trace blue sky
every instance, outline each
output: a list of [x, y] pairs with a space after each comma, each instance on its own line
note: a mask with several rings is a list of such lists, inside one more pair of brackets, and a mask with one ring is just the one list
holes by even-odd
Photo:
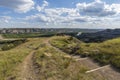
[[25, 27], [34, 28], [90, 28], [88, 29], [99, 28], [101, 29], [106, 28], [120, 28], [120, 0], [0, 0], [0, 28], [27, 28]]

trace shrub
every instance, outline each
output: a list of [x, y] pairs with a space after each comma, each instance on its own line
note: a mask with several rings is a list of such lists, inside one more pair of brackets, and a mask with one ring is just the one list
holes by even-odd
[[17, 46], [27, 41], [26, 39], [20, 39], [18, 40], [12, 40], [8, 41], [10, 40], [6, 41], [1, 41], [2, 46], [1, 49], [1, 50], [6, 51], [4, 50], [8, 50]]

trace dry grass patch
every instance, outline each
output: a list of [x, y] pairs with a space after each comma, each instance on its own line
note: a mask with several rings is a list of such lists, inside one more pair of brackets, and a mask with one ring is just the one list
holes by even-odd
[[[80, 63], [76, 61], [67, 54], [57, 51], [53, 48], [47, 45], [43, 45], [45, 46], [40, 47], [38, 51], [37, 50], [36, 54], [34, 58], [36, 63], [37, 66], [38, 64], [38, 68], [37, 70], [39, 75], [38, 75], [40, 79], [41, 80], [47, 80], [45, 79], [50, 80], [94, 80], [93, 76], [95, 75], [91, 74], [85, 74], [85, 73], [88, 69], [84, 66], [80, 64], [78, 64]], [[48, 56], [48, 53], [52, 55], [50, 56]]]

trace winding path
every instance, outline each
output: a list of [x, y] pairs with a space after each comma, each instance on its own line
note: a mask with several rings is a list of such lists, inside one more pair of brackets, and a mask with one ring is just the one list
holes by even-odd
[[[71, 58], [75, 59], [78, 63], [87, 67], [88, 67], [89, 70], [84, 73], [87, 74], [95, 74], [97, 75], [94, 80], [97, 80], [97, 76], [99, 76], [105, 80], [120, 80], [120, 73], [113, 69], [110, 65], [102, 66], [102, 67], [100, 66], [89, 58], [88, 57], [86, 58], [82, 58], [79, 56], [70, 55]], [[19, 78], [17, 79], [20, 80], [41, 80], [37, 78], [37, 73], [34, 71], [36, 71], [34, 67], [33, 59], [35, 52], [35, 50], [34, 50], [26, 57], [21, 65], [21, 69]], [[44, 43], [51, 47], [52, 47], [57, 51], [61, 53], [66, 53], [64, 52], [58, 48], [57, 48], [53, 46], [49, 43], [49, 39], [48, 39], [44, 41]]]
[[[96, 74], [105, 80], [120, 80], [120, 73], [114, 69], [109, 65], [101, 66], [97, 65], [99, 64], [95, 62], [94, 61], [87, 57], [88, 58], [82, 58], [79, 56], [70, 55], [70, 56], [80, 63], [80, 64], [85, 66], [88, 67], [89, 70], [84, 73], [88, 74], [92, 74], [92, 73]], [[49, 46], [53, 47], [54, 49], [60, 52], [64, 53], [66, 52], [64, 52], [58, 48], [57, 48], [53, 46], [49, 43], [49, 40], [46, 40], [46, 42], [48, 45]]]
[[35, 51], [32, 51], [24, 60], [22, 64], [21, 63], [21, 67], [20, 78], [19, 76], [18, 80], [38, 80], [38, 79], [35, 72], [33, 61], [33, 56], [35, 53]]

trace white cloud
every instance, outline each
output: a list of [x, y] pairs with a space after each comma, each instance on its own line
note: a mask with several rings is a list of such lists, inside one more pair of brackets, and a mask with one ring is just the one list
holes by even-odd
[[45, 22], [43, 23], [51, 22], [53, 20], [51, 18], [46, 16], [46, 15], [41, 14], [37, 14], [35, 15], [28, 16], [25, 18], [27, 21], [38, 22]]
[[24, 13], [31, 10], [32, 8], [33, 10], [34, 4], [35, 4], [33, 0], [0, 0], [0, 6], [10, 8], [20, 13]]
[[81, 14], [91, 16], [99, 16], [100, 17], [109, 16], [117, 14], [118, 10], [117, 6], [118, 8], [120, 5], [120, 4], [114, 4], [110, 5], [105, 3], [105, 2], [100, 1], [102, 0], [95, 0], [95, 2], [87, 3], [77, 3], [76, 6], [78, 10], [80, 13]]
[[79, 16], [80, 15], [78, 11], [77, 10], [73, 8], [74, 9], [70, 8], [48, 8], [50, 9], [46, 9], [43, 11], [47, 14], [45, 15], [52, 16], [57, 16], [55, 15], [64, 17], [69, 16], [74, 16], [72, 17]]
[[110, 4], [112, 5], [107, 4], [104, 2], [100, 0], [95, 0], [94, 2], [88, 3], [78, 3], [76, 4], [76, 8], [50, 8], [46, 7], [50, 4], [46, 1], [43, 1], [43, 4], [41, 6], [37, 6], [36, 9], [40, 12], [34, 15], [28, 16], [26, 18], [27, 21], [32, 21], [40, 23], [48, 23], [46, 24], [51, 23], [56, 24], [61, 23], [65, 24], [66, 22], [66, 24], [71, 23], [90, 23], [97, 22], [106, 21], [103, 19], [108, 18], [105, 20], [111, 19], [108, 17], [115, 15], [119, 13], [119, 11], [118, 11], [120, 8], [118, 8], [119, 6], [119, 4]]
[[[60, 25], [63, 26], [67, 26], [65, 25], [71, 26], [69, 25], [73, 26], [77, 26], [78, 28], [78, 26], [82, 27], [87, 26], [95, 26], [93, 27], [98, 26], [96, 27], [105, 26], [111, 26], [110, 22], [111, 23], [114, 22], [112, 25], [113, 27], [114, 24], [117, 25], [119, 24], [117, 23], [120, 22], [120, 18], [117, 18], [117, 14], [118, 16], [120, 12], [120, 4], [107, 4], [104, 2], [100, 0], [95, 0], [94, 2], [88, 3], [78, 3], [76, 4], [76, 8], [50, 8], [48, 7], [49, 3], [47, 1], [43, 1], [43, 4], [41, 6], [39, 5], [36, 6], [36, 10], [40, 11], [39, 12], [35, 14], [28, 16], [24, 19], [27, 23], [27, 20], [30, 24], [35, 23], [33, 24], [38, 24], [38, 26], [41, 25], [43, 26], [43, 24], [47, 26], [51, 26], [49, 25], [56, 26]], [[116, 22], [114, 21], [118, 21]]]
[[12, 18], [9, 16], [0, 16], [0, 22], [6, 23], [10, 23], [9, 22]]
[[43, 1], [44, 5], [43, 3], [43, 7], [45, 7], [49, 5], [50, 4], [46, 1]]
[[26, 19], [28, 21], [32, 21], [41, 23], [45, 22], [43, 23], [51, 23], [55, 24], [60, 23], [69, 23], [80, 22], [84, 22], [88, 21], [88, 16], [87, 18], [85, 17], [80, 16], [80, 15], [76, 9], [62, 8], [56, 8], [52, 9], [54, 8], [50, 8], [48, 9], [44, 9], [44, 13], [42, 14], [43, 13], [39, 13], [35, 15], [27, 16]]
[[45, 9], [45, 7], [46, 7], [50, 4], [46, 1], [43, 1], [43, 2], [42, 6], [37, 5], [36, 9], [40, 12], [41, 11]]
[[95, 0], [95, 2], [101, 2], [101, 0]]
[[114, 9], [119, 15], [120, 11], [120, 4], [112, 4], [111, 6], [107, 6], [112, 8], [110, 9]]

